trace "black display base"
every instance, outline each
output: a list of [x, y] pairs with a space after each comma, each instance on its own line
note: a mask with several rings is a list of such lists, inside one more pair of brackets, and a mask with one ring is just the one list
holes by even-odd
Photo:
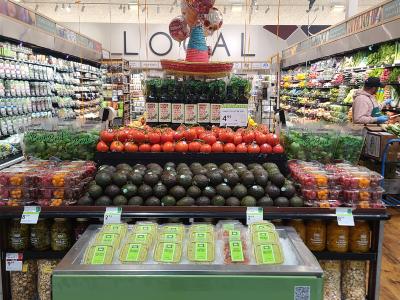
[[129, 153], [107, 152], [96, 152], [95, 157], [95, 162], [100, 165], [106, 164], [109, 165], [117, 165], [121, 163], [127, 163], [131, 165], [139, 163], [143, 164], [156, 163], [162, 165], [168, 162], [181, 163], [187, 163], [198, 162], [203, 164], [210, 163], [222, 164], [226, 162], [231, 163], [240, 162], [245, 164], [256, 163], [260, 163], [260, 164], [268, 162], [277, 164], [280, 170], [284, 175], [288, 175], [289, 173], [287, 162], [287, 156], [284, 154], [259, 154], [237, 153], [179, 153], [175, 152], [171, 153], [167, 153], [161, 152], [162, 153], [142, 152]]

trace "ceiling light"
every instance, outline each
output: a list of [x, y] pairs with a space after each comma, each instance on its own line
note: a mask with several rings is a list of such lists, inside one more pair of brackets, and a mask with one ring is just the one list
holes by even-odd
[[69, 4], [66, 9], [67, 12], [70, 12], [71, 10], [71, 4]]
[[174, 7], [172, 5], [169, 11], [171, 14], [174, 10]]
[[268, 6], [265, 11], [265, 15], [266, 14], [269, 12], [270, 8], [269, 6]]
[[81, 9], [82, 14], [83, 13], [85, 9], [85, 5], [83, 5]]
[[156, 11], [157, 9], [157, 14], [161, 13], [160, 12], [160, 6], [158, 4]]
[[334, 5], [332, 9], [332, 10], [336, 12], [340, 12], [344, 11], [345, 7], [344, 5]]
[[59, 7], [58, 3], [55, 7], [54, 11], [57, 12]]
[[241, 12], [242, 10], [242, 6], [240, 5], [232, 5], [231, 11], [234, 12]]

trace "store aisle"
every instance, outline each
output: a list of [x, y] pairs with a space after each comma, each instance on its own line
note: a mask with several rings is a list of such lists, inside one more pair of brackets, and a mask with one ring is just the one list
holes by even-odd
[[388, 211], [392, 218], [385, 224], [384, 240], [383, 249], [382, 267], [381, 276], [381, 287], [380, 300], [391, 300], [400, 299], [400, 266], [399, 268], [400, 260], [400, 241], [398, 235], [399, 235], [400, 221], [400, 209], [389, 209]]

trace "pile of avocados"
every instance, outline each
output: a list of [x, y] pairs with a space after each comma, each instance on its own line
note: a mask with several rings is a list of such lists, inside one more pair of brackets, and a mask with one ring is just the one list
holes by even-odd
[[240, 163], [224, 163], [219, 166], [213, 163], [201, 164], [196, 162], [189, 164], [181, 163], [177, 165], [172, 162], [168, 162], [163, 167], [156, 163], [151, 163], [147, 165], [139, 164], [132, 166], [124, 163], [116, 166], [105, 165], [100, 167], [94, 179], [89, 186], [86, 194], [78, 201], [78, 205], [115, 206], [129, 205], [138, 206], [255, 206], [299, 207], [303, 206], [303, 199], [297, 196], [294, 185], [281, 174], [276, 164], [270, 163], [259, 164], [255, 163], [247, 165]]

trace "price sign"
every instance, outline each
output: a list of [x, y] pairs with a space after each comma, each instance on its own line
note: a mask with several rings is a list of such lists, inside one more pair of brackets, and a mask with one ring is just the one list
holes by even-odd
[[246, 213], [247, 226], [255, 222], [258, 222], [263, 220], [263, 208], [259, 207], [248, 207]]
[[23, 269], [23, 254], [21, 253], [6, 253], [6, 271], [22, 271]]
[[336, 213], [338, 224], [338, 225], [343, 226], [355, 226], [354, 222], [354, 218], [352, 213], [352, 209], [350, 208], [336, 208]]
[[104, 224], [114, 224], [121, 223], [121, 219], [122, 209], [121, 207], [107, 207], [104, 216]]
[[38, 206], [25, 206], [24, 209], [21, 219], [20, 223], [23, 224], [37, 224], [40, 212], [41, 212], [41, 208]]
[[220, 111], [220, 126], [243, 127], [247, 126], [248, 118], [248, 105], [246, 104], [225, 104], [221, 106]]

